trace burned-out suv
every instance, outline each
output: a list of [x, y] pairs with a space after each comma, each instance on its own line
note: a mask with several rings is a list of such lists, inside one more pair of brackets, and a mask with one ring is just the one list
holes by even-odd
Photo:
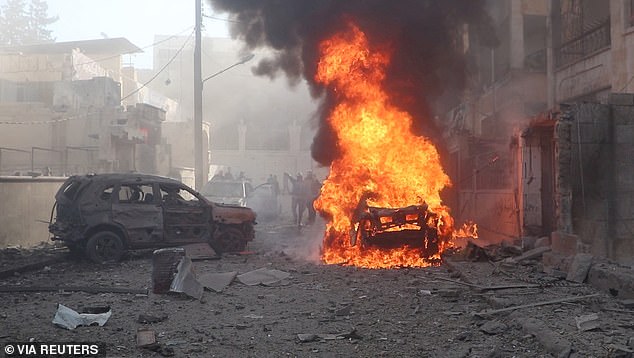
[[57, 192], [48, 230], [53, 234], [52, 240], [62, 240], [73, 252], [84, 254], [94, 262], [116, 261], [129, 249], [170, 247], [193, 243], [208, 242], [216, 251], [223, 252], [242, 251], [254, 237], [255, 214], [250, 208], [219, 204], [208, 201], [200, 194], [177, 180], [158, 176], [142, 174], [93, 174], [81, 176], [73, 176], [67, 179]]

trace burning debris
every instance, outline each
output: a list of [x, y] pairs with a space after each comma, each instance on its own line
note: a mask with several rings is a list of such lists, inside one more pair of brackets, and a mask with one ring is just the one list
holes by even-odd
[[[439, 103], [451, 97], [450, 93], [463, 87], [465, 80], [464, 52], [455, 35], [466, 25], [485, 33], [491, 28], [481, 0], [423, 1], [352, 0], [348, 1], [250, 1], [212, 0], [213, 8], [234, 14], [233, 34], [252, 48], [266, 46], [278, 51], [274, 58], [261, 61], [254, 72], [274, 77], [281, 69], [293, 83], [303, 76], [310, 84], [314, 95], [324, 99], [320, 115], [320, 125], [312, 147], [313, 157], [322, 164], [330, 166], [330, 173], [314, 205], [328, 221], [323, 244], [322, 260], [327, 263], [340, 263], [372, 268], [412, 266], [428, 266], [436, 262], [452, 237], [454, 221], [439, 194], [452, 183], [443, 169], [436, 139], [440, 137], [431, 118], [430, 103]], [[403, 245], [367, 245], [387, 236], [411, 242]], [[368, 204], [364, 214], [357, 211], [361, 202]], [[493, 44], [493, 36], [482, 36]]]

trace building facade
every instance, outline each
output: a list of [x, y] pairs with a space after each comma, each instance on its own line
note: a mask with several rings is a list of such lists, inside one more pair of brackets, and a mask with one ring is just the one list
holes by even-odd
[[[488, 7], [498, 36], [498, 45], [492, 48], [480, 45], [477, 37], [465, 31], [464, 51], [474, 65], [469, 87], [465, 92], [462, 103], [447, 114], [445, 119], [449, 125], [446, 136], [449, 143], [453, 166], [449, 170], [457, 180], [458, 192], [456, 202], [457, 216], [463, 219], [472, 218], [480, 224], [482, 235], [495, 241], [522, 236], [549, 236], [553, 231], [575, 235], [588, 251], [603, 256], [620, 259], [634, 253], [634, 235], [623, 232], [618, 227], [629, 221], [629, 211], [618, 212], [619, 203], [610, 204], [610, 210], [624, 221], [595, 214], [593, 220], [579, 208], [588, 209], [590, 199], [584, 189], [590, 185], [597, 190], [592, 195], [605, 198], [609, 187], [598, 184], [610, 180], [627, 184], [630, 180], [630, 165], [619, 158], [633, 146], [634, 134], [628, 134], [628, 99], [614, 102], [615, 94], [634, 93], [634, 12], [632, 0], [511, 0], [506, 2], [488, 1]], [[588, 163], [590, 157], [613, 161], [619, 169], [607, 176]], [[614, 141], [619, 149], [610, 158], [601, 144]], [[609, 127], [618, 129], [618, 141]], [[583, 103], [602, 108], [590, 110]], [[608, 244], [611, 234], [617, 245]], [[623, 192], [620, 199], [630, 200]]]

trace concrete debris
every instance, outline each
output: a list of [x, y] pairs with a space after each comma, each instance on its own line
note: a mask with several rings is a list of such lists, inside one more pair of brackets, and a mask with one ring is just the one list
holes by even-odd
[[219, 259], [222, 257], [217, 254], [215, 250], [207, 243], [195, 243], [193, 244], [185, 245], [183, 247], [187, 256], [191, 258], [191, 260], [200, 260]]
[[634, 350], [628, 347], [621, 345], [615, 344], [611, 344], [608, 349], [609, 353], [609, 357], [620, 358], [632, 358], [634, 354]]
[[279, 270], [265, 268], [261, 268], [256, 270], [250, 271], [243, 274], [237, 275], [238, 280], [242, 283], [249, 286], [259, 285], [259, 284], [267, 286], [276, 284], [285, 279], [290, 278], [290, 273]]
[[322, 340], [324, 341], [346, 339], [359, 340], [363, 338], [356, 331], [356, 329], [351, 329], [353, 330], [347, 332], [334, 334], [316, 334], [312, 333], [304, 334], [298, 334], [297, 337], [300, 342], [304, 343]]
[[497, 321], [488, 321], [480, 327], [480, 330], [485, 333], [491, 335], [495, 335], [503, 332], [507, 330], [508, 326], [505, 324], [501, 322]]
[[199, 300], [202, 298], [204, 288], [196, 278], [191, 259], [188, 257], [183, 257], [178, 265], [176, 274], [170, 286], [170, 292], [183, 293]]
[[144, 328], [140, 328], [137, 330], [136, 341], [137, 347], [141, 348], [156, 344], [157, 343], [155, 333], [153, 330]]
[[589, 298], [599, 297], [599, 294], [590, 294], [592, 295], [576, 296], [566, 297], [564, 298], [546, 301], [523, 305], [515, 306], [504, 308], [492, 310], [486, 310], [475, 313], [476, 316], [484, 317], [495, 314], [512, 311], [520, 309], [560, 303], [577, 301]]
[[206, 273], [199, 276], [198, 280], [204, 287], [215, 291], [216, 292], [222, 292], [225, 288], [231, 284], [237, 275], [237, 271], [230, 271], [232, 272], [214, 273]]
[[579, 283], [583, 283], [587, 277], [593, 261], [593, 256], [589, 254], [578, 254], [574, 256], [574, 257], [567, 274], [566, 280], [573, 282]]
[[599, 263], [591, 266], [587, 279], [589, 284], [601, 290], [608, 292], [613, 296], [623, 299], [634, 299], [634, 270], [628, 267], [624, 267], [616, 264], [603, 263]]
[[161, 322], [167, 319], [169, 317], [166, 315], [156, 316], [145, 314], [139, 314], [137, 321], [139, 323], [145, 324], [149, 324]]
[[587, 331], [596, 329], [600, 327], [599, 320], [599, 315], [596, 313], [575, 317], [576, 327], [581, 331]]
[[634, 309], [634, 299], [624, 299], [626, 300], [621, 300], [620, 303], [624, 308], [630, 309]]
[[88, 309], [89, 312], [85, 313], [79, 313], [72, 309], [61, 304], [58, 304], [58, 308], [53, 320], [52, 323], [63, 328], [70, 330], [72, 330], [79, 326], [88, 326], [96, 324], [102, 327], [108, 320], [112, 313], [109, 307], [100, 307], [94, 310]]
[[338, 316], [349, 316], [351, 313], [352, 306], [350, 305], [339, 309], [335, 310], [335, 315]]
[[551, 248], [548, 246], [542, 246], [525, 252], [519, 256], [515, 257], [511, 257], [504, 260], [505, 262], [510, 263], [518, 263], [523, 261], [537, 258], [541, 257], [544, 253], [551, 251]]
[[554, 356], [557, 357], [566, 358], [570, 356], [572, 349], [571, 343], [560, 335], [552, 330], [542, 321], [534, 318], [519, 318], [518, 320], [524, 331], [534, 336], [544, 348]]
[[535, 248], [551, 246], [551, 241], [549, 237], [546, 236], [538, 238], [535, 242], [534, 247]]

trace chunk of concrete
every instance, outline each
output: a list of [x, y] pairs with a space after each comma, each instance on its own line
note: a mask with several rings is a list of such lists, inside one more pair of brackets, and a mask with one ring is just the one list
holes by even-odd
[[[552, 275], [558, 272], [562, 272], [567, 273], [572, 261], [572, 257], [567, 256], [562, 254], [552, 251], [551, 252], [547, 252], [542, 255], [543, 271], [548, 274]], [[568, 276], [566, 274], [564, 277]]]
[[569, 357], [572, 347], [571, 343], [560, 335], [548, 327], [543, 321], [533, 318], [519, 318], [518, 321], [526, 333], [533, 335], [542, 346], [550, 353], [556, 357]]
[[543, 237], [541, 237], [536, 240], [534, 246], [535, 248], [551, 246], [551, 241], [549, 237], [545, 236]]
[[599, 328], [599, 316], [596, 312], [591, 314], [575, 317], [575, 321], [577, 328], [581, 331], [586, 331], [593, 330]]
[[599, 263], [591, 266], [588, 276], [588, 283], [593, 286], [601, 290], [609, 292], [613, 296], [623, 299], [634, 299], [634, 270], [628, 267], [624, 267], [611, 263]]
[[506, 259], [505, 261], [511, 263], [518, 263], [523, 261], [526, 260], [534, 259], [540, 257], [545, 253], [551, 251], [551, 247], [539, 247], [525, 252], [521, 255], [519, 256]]
[[589, 254], [577, 254], [573, 259], [567, 274], [566, 280], [571, 282], [582, 283], [586, 280], [587, 276], [593, 261], [593, 256]]
[[560, 231], [556, 231], [551, 233], [551, 247], [553, 252], [559, 254], [567, 256], [573, 256], [577, 254], [578, 250], [578, 244], [579, 240], [577, 235], [566, 233]]

